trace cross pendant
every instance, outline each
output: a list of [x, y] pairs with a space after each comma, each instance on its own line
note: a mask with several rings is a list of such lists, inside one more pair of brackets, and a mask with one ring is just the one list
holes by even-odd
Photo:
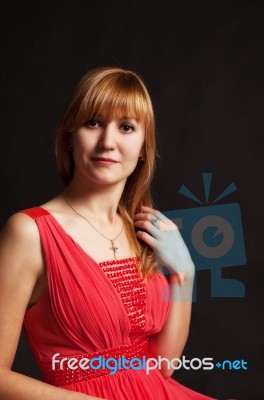
[[113, 246], [109, 248], [114, 252], [114, 257], [116, 260], [116, 252], [118, 248], [116, 246], [115, 248], [114, 240], [111, 240], [111, 245]]

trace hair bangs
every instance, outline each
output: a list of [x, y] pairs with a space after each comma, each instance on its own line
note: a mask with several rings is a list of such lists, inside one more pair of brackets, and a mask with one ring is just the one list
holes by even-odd
[[148, 94], [134, 77], [129, 75], [127, 76], [122, 76], [112, 81], [111, 80], [106, 82], [103, 80], [97, 85], [96, 89], [92, 88], [91, 93], [84, 98], [78, 117], [77, 125], [81, 125], [90, 119], [103, 118], [109, 120], [117, 118], [134, 118], [139, 122], [146, 126], [153, 115], [149, 115], [149, 112], [151, 103]]

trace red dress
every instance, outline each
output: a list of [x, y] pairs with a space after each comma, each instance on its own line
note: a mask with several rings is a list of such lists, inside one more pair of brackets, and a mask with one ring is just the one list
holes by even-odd
[[[41, 207], [21, 211], [33, 218], [38, 226], [47, 268], [48, 287], [37, 303], [26, 311], [24, 319], [24, 328], [34, 355], [38, 364], [45, 382], [70, 390], [111, 400], [210, 400], [211, 398], [192, 391], [171, 378], [164, 378], [157, 367], [147, 373], [143, 366], [143, 361], [150, 357], [148, 353], [148, 341], [150, 335], [160, 331], [167, 317], [170, 303], [164, 300], [163, 295], [168, 287], [168, 283], [164, 275], [157, 273], [145, 283], [142, 282], [137, 271], [137, 258], [130, 258], [97, 263], [68, 235], [52, 215]], [[127, 361], [136, 358], [128, 369], [129, 364], [117, 364], [118, 359], [120, 363], [123, 355]], [[94, 369], [90, 368], [88, 362], [93, 358]], [[104, 360], [108, 360], [106, 365], [102, 364]]]

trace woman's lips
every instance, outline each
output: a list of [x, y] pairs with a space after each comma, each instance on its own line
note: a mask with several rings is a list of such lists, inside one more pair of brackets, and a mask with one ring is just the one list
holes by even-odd
[[108, 158], [95, 157], [91, 159], [97, 163], [97, 164], [102, 165], [109, 165], [117, 163], [117, 161], [109, 158]]

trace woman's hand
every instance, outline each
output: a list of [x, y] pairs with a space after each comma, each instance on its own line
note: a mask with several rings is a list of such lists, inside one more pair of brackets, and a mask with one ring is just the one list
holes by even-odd
[[[156, 359], [160, 356], [171, 360], [180, 357], [186, 342], [188, 335], [190, 323], [194, 270], [194, 265], [189, 252], [184, 242], [177, 226], [160, 212], [149, 207], [142, 207], [142, 212], [135, 215], [134, 221], [135, 227], [141, 229], [137, 232], [137, 236], [152, 248], [160, 264], [168, 269], [170, 274], [169, 283], [165, 288], [162, 294], [163, 300], [170, 303], [169, 311], [165, 322], [161, 330], [150, 337], [149, 346], [149, 353]], [[161, 367], [161, 372], [166, 379], [174, 372], [173, 368], [167, 368]]]
[[138, 238], [142, 240], [152, 248], [159, 262], [163, 266], [167, 268], [172, 276], [174, 274], [174, 280], [177, 279], [178, 283], [182, 284], [189, 278], [193, 278], [194, 274], [194, 265], [187, 247], [184, 242], [177, 226], [169, 219], [159, 211], [143, 205], [142, 212], [135, 215], [134, 222], [134, 226], [142, 229], [145, 231], [138, 230], [136, 234]]

